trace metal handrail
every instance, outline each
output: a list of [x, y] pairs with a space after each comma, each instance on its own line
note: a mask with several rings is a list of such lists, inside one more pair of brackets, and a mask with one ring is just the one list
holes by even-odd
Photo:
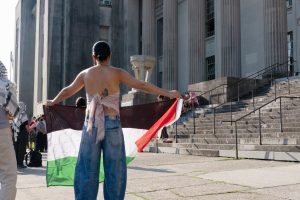
[[[261, 72], [267, 69], [272, 68], [276, 65], [278, 65], [278, 63], [277, 63], [275, 64], [274, 64], [270, 66], [264, 68], [254, 73], [249, 75], [246, 77], [241, 78], [240, 80], [236, 81], [233, 83], [229, 85], [227, 84], [222, 84], [214, 88], [204, 92], [197, 96], [198, 97], [200, 97], [208, 93], [213, 93], [211, 92], [221, 87], [228, 86], [227, 89], [233, 86], [234, 86], [239, 83], [250, 78], [250, 77], [260, 73]], [[201, 92], [203, 91], [191, 90], [186, 91], [189, 92]], [[209, 103], [210, 101], [211, 97], [210, 99], [209, 97]], [[256, 75], [255, 77], [257, 77]]]
[[[206, 94], [209, 93], [209, 104], [211, 104], [211, 93], [215, 90], [221, 87], [223, 87], [223, 93], [224, 95], [225, 87], [226, 86], [227, 86], [226, 90], [228, 90], [228, 88], [233, 87], [237, 84], [239, 84], [244, 81], [249, 81], [250, 76], [251, 77], [253, 77], [250, 80], [262, 75], [260, 73], [264, 71], [264, 73], [266, 73], [265, 70], [271, 69], [273, 70], [275, 65], [277, 68], [278, 64], [279, 63], [277, 63], [270, 66], [264, 68], [252, 74], [237, 81], [229, 85], [227, 84], [222, 84], [198, 95], [197, 98], [202, 97]], [[216, 125], [215, 127], [216, 119], [216, 108], [217, 108], [229, 102], [225, 102], [221, 104], [218, 105], [218, 106], [211, 108], [213, 109], [214, 117], [214, 127], [213, 131], [215, 135], [216, 129]], [[196, 133], [195, 118], [195, 109], [197, 108], [193, 108], [194, 134]], [[231, 109], [232, 105], [231, 101], [234, 99], [232, 97], [230, 100], [230, 106], [231, 120], [232, 118], [232, 114]], [[202, 91], [190, 90], [187, 92], [200, 92]], [[255, 76], [253, 75], [257, 75]], [[238, 98], [239, 100], [239, 97]], [[219, 103], [219, 100], [218, 101]]]
[[[274, 69], [278, 68], [283, 65], [288, 64], [289, 61], [279, 64], [272, 65], [272, 67], [268, 67], [263, 70], [260, 70], [260, 73], [250, 79], [242, 79], [240, 80], [246, 81], [250, 81], [255, 80], [255, 85], [256, 83], [256, 78], [263, 75], [268, 73], [271, 72], [271, 85], [273, 80], [273, 73]], [[223, 106], [229, 102], [225, 102], [223, 103], [218, 105], [212, 108], [213, 110], [213, 116], [214, 114], [213, 120], [214, 124], [213, 133], [215, 134], [216, 131], [215, 130], [216, 126], [215, 128], [216, 121], [215, 123], [216, 113], [216, 109]], [[230, 113], [232, 119], [232, 100], [236, 99], [232, 97], [232, 98], [229, 99], [230, 102]], [[252, 98], [253, 106], [255, 109], [254, 92], [254, 88], [252, 88]], [[287, 76], [286, 76], [288, 79], [288, 89], [290, 95], [290, 89], [288, 69], [287, 71]], [[241, 82], [238, 82], [238, 102], [240, 97], [239, 90], [239, 84], [243, 81], [239, 81]], [[275, 99], [277, 95], [276, 81], [275, 84]], [[267, 71], [264, 71], [265, 70]]]
[[[211, 102], [211, 93], [215, 90], [216, 90], [221, 87], [223, 87], [223, 92], [224, 94], [225, 86], [229, 85], [227, 83], [226, 84], [222, 84], [214, 88], [204, 92], [199, 95], [197, 95], [197, 98], [202, 97], [206, 94], [210, 93], [208, 94], [210, 94], [209, 97], [210, 95], [209, 100], [209, 105]], [[186, 92], [201, 92], [203, 91], [189, 90]]]
[[[225, 85], [228, 85], [226, 84], [222, 84], [214, 88], [204, 92], [197, 96], [201, 96], [210, 92], [217, 89], [217, 88], [221, 87]], [[199, 90], [197, 90], [199, 91], [195, 90], [189, 90], [186, 92], [203, 92]]]
[[235, 131], [236, 145], [235, 143], [236, 151], [236, 159], [238, 159], [238, 139], [237, 122], [254, 113], [257, 111], [259, 111], [259, 145], [262, 145], [262, 140], [261, 123], [261, 109], [266, 106], [270, 104], [271, 103], [276, 102], [277, 99], [279, 99], [280, 107], [279, 106], [280, 112], [279, 110], [280, 120], [280, 131], [283, 132], [283, 128], [282, 111], [282, 98], [293, 99], [300, 99], [300, 96], [279, 96], [268, 102], [264, 104], [258, 108], [235, 120], [225, 120], [221, 122], [224, 123], [229, 122], [232, 124], [234, 121], [235, 125]]
[[[255, 84], [256, 84], [256, 78], [267, 73], [271, 71], [271, 72], [275, 69], [278, 67], [289, 63], [289, 61], [279, 64], [277, 63], [270, 66], [264, 68], [254, 73], [235, 82], [229, 85], [228, 84], [223, 84], [218, 86], [199, 95], [196, 97], [198, 98], [217, 89], [221, 87], [223, 87], [223, 94], [225, 90], [225, 86], [227, 85], [227, 89], [238, 84], [239, 84], [244, 81], [248, 81], [255, 80]], [[213, 109], [214, 117], [214, 127], [213, 131], [215, 135], [215, 119], [216, 111], [215, 113], [216, 108], [220, 107], [228, 103], [229, 102], [225, 102], [223, 103], [218, 105], [212, 108]], [[193, 116], [194, 130], [194, 134], [196, 133], [195, 120], [195, 107], [193, 107]], [[230, 98], [230, 105], [231, 121], [232, 119], [232, 100], [235, 98]], [[254, 87], [252, 90], [253, 106], [254, 108]], [[287, 69], [287, 79], [289, 75], [289, 72]], [[190, 92], [202, 92], [200, 91], [187, 91]], [[211, 95], [210, 94], [209, 102], [210, 104], [211, 99]], [[297, 61], [294, 61], [290, 64], [292, 65]], [[273, 78], [273, 77], [273, 73], [271, 73], [271, 77]], [[290, 86], [289, 81], [289, 78], [288, 81], [288, 86]], [[275, 98], [276, 96], [276, 88], [275, 90]], [[238, 93], [238, 100], [240, 95]], [[290, 87], [289, 88], [289, 95], [290, 93]], [[275, 89], [276, 87], [276, 81], [275, 83]], [[271, 81], [271, 85], [272, 83], [273, 79], [272, 80]], [[255, 90], [256, 90], [256, 86], [255, 85]], [[250, 79], [248, 78], [253, 77]]]
[[250, 77], [255, 75], [256, 74], [260, 74], [261, 72], [270, 68], [274, 68], [275, 66], [278, 67], [276, 66], [280, 64], [276, 63], [272, 65], [264, 68], [246, 77], [244, 77], [232, 84], [230, 85], [233, 86], [245, 80], [252, 79], [257, 77], [261, 75], [258, 75], [254, 77], [250, 78]]
[[[247, 78], [245, 78], [241, 79], [241, 80], [234, 84], [235, 86], [235, 84], [239, 84], [244, 81], [249, 81], [254, 80], [258, 77], [260, 77], [260, 76], [265, 74], [269, 72], [271, 72], [275, 69], [279, 67], [288, 63], [289, 62], [284, 62], [284, 63], [272, 65], [272, 68], [268, 69], [269, 68], [264, 68], [269, 70], [263, 72], [264, 73], [258, 74], [254, 77], [250, 78], [245, 79]], [[223, 104], [219, 104], [219, 105], [214, 108], [217, 108], [223, 106], [221, 105]], [[224, 102], [223, 105], [227, 103], [229, 102]], [[230, 98], [230, 100], [232, 100], [235, 98]], [[261, 73], [262, 71], [262, 70], [260, 71]], [[237, 98], [239, 98], [238, 96]], [[239, 94], [238, 95], [239, 97]]]

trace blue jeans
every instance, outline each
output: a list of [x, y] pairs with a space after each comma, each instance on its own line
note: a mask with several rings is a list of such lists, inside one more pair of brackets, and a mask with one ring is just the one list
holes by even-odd
[[105, 138], [97, 144], [96, 142], [97, 128], [93, 127], [91, 136], [87, 131], [87, 127], [86, 122], [83, 128], [83, 132], [80, 147], [75, 173], [75, 178], [74, 187], [76, 200], [96, 200], [97, 198], [99, 183], [99, 178], [101, 154], [102, 149], [105, 175], [103, 189], [105, 200], [123, 200], [125, 195], [127, 175], [125, 148], [123, 135], [120, 120], [119, 118], [113, 119], [105, 115]]

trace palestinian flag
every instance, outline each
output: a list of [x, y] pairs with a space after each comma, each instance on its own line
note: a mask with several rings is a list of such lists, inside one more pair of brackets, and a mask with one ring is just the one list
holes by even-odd
[[[48, 135], [48, 147], [47, 170], [47, 186], [73, 186], [75, 168], [77, 160], [77, 156], [79, 151], [81, 137], [85, 114], [85, 109], [68, 106], [55, 105], [44, 110], [46, 120]], [[163, 127], [170, 125], [176, 121], [180, 117], [182, 105], [182, 100], [177, 99], [142, 105], [123, 107], [120, 110], [122, 128], [124, 136], [127, 164], [131, 162], [136, 156], [138, 152], [142, 152], [153, 137], [160, 133]], [[100, 173], [100, 182], [103, 182], [104, 173], [102, 161], [101, 160]]]

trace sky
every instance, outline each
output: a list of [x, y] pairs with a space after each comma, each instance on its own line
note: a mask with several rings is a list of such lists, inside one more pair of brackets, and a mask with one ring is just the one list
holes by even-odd
[[18, 0], [0, 0], [0, 59], [10, 73], [10, 52], [13, 51], [14, 47], [14, 38], [15, 32], [14, 34], [15, 14], [15, 7], [17, 4]]

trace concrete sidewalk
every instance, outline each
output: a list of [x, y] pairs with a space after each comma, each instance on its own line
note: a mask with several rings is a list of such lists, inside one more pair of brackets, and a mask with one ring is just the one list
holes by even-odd
[[[271, 161], [249, 160], [236, 160], [217, 157], [206, 157], [164, 154], [142, 153], [132, 162], [128, 168], [128, 180], [127, 185], [126, 200], [146, 200], [144, 199], [158, 200], [162, 199], [169, 200], [181, 200], [185, 199], [202, 200], [247, 200], [300, 200], [300, 163]], [[29, 168], [18, 172], [17, 195], [17, 200], [69, 200], [74, 199], [73, 191], [73, 187], [53, 187], [47, 188], [45, 184], [45, 167], [41, 168]], [[98, 199], [103, 199], [102, 190], [102, 184], [100, 184]]]

